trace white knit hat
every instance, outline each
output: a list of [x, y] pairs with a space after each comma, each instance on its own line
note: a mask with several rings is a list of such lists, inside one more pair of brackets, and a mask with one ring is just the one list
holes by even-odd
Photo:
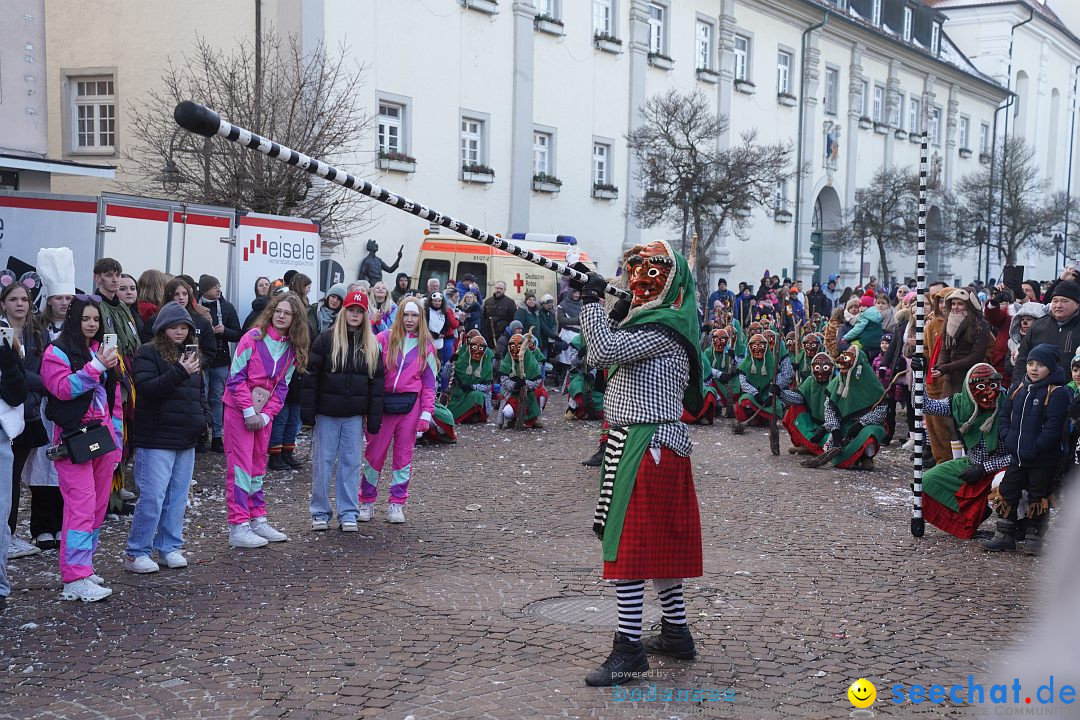
[[50, 296], [75, 294], [75, 270], [73, 254], [70, 248], [43, 248], [39, 250], [37, 257], [37, 272], [41, 278], [46, 294]]

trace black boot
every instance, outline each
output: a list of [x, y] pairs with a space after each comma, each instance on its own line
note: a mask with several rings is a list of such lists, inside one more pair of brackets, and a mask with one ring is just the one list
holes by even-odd
[[1037, 556], [1042, 554], [1043, 542], [1047, 531], [1048, 523], [1048, 513], [1044, 512], [1041, 516], [1029, 519], [1027, 525], [1032, 532], [1029, 533], [1024, 543], [1024, 554]]
[[216, 437], [212, 440], [210, 448], [211, 452], [221, 454], [225, 453], [222, 437]]
[[985, 550], [993, 552], [1008, 551], [1012, 552], [1016, 550], [1015, 535], [1015, 531], [1016, 521], [1004, 519], [999, 519], [996, 523], [996, 530], [994, 536], [989, 540], [980, 544]]
[[595, 453], [591, 457], [584, 461], [582, 461], [582, 466], [593, 467], [597, 467], [601, 466], [606, 445], [606, 443], [600, 445]]
[[281, 460], [285, 465], [284, 469], [299, 469], [303, 467], [303, 462], [296, 458], [293, 450], [283, 450], [281, 453]]
[[634, 674], [648, 671], [649, 665], [643, 644], [639, 641], [632, 641], [626, 636], [616, 631], [614, 638], [612, 652], [599, 668], [595, 669], [586, 676], [585, 681], [587, 685], [595, 687], [605, 687], [633, 680]]
[[274, 471], [279, 471], [292, 469], [282, 458], [282, 453], [270, 453], [267, 465], [267, 470]]
[[670, 624], [666, 619], [662, 619], [661, 630], [659, 634], [648, 637], [643, 640], [643, 645], [646, 653], [664, 655], [683, 660], [694, 660], [697, 655], [694, 641], [687, 625]]

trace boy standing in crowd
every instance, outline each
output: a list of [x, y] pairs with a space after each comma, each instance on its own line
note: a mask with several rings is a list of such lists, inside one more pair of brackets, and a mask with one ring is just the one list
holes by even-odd
[[217, 353], [208, 360], [208, 366], [204, 372], [204, 388], [211, 411], [212, 425], [212, 435], [211, 452], [224, 453], [223, 434], [223, 396], [231, 358], [230, 343], [238, 342], [243, 334], [236, 309], [223, 297], [220, 282], [216, 277], [206, 274], [200, 276], [198, 286], [200, 297], [200, 304], [209, 310], [217, 344]]

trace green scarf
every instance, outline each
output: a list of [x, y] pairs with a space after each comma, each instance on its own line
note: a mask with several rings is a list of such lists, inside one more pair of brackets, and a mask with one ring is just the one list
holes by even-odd
[[856, 362], [846, 374], [840, 372], [828, 383], [827, 390], [829, 398], [841, 413], [841, 422], [855, 415], [860, 415], [870, 410], [881, 398], [884, 393], [884, 388], [863, 351], [858, 349]]
[[[523, 363], [525, 380], [536, 380], [540, 375], [540, 369], [535, 355], [531, 351], [525, 350]], [[500, 375], [511, 376], [518, 376], [518, 365], [513, 359], [510, 353], [508, 352], [502, 359], [499, 368]]]
[[[625, 428], [627, 435], [624, 447], [616, 466], [614, 483], [611, 489], [611, 501], [603, 529], [603, 558], [605, 562], [616, 562], [625, 515], [643, 457], [658, 426], [654, 424], [636, 424]], [[606, 473], [606, 459], [601, 470], [601, 494], [603, 491], [603, 479]]]
[[117, 334], [117, 345], [119, 354], [131, 359], [141, 343], [132, 317], [129, 308], [121, 300], [114, 304], [103, 297], [99, 305], [104, 332]]
[[738, 371], [744, 375], [750, 384], [760, 391], [768, 384], [772, 382], [776, 375], [776, 353], [768, 349], [762, 361], [757, 361], [748, 353], [738, 365]]
[[990, 411], [984, 411], [979, 408], [970, 392], [968, 382], [972, 371], [977, 365], [971, 368], [966, 375], [962, 391], [951, 397], [951, 412], [965, 449], [971, 451], [982, 439], [988, 451], [993, 452], [997, 447], [999, 442], [998, 421], [998, 410], [1003, 402], [1004, 391], [999, 394], [996, 407]]
[[479, 363], [473, 361], [466, 347], [458, 350], [458, 355], [454, 365], [455, 376], [458, 380], [467, 384], [492, 384], [492, 366], [495, 354], [489, 349], [485, 349], [485, 354]]
[[695, 284], [685, 257], [672, 249], [668, 243], [662, 241], [675, 262], [674, 275], [663, 298], [656, 306], [639, 309], [622, 321], [620, 328], [627, 328], [649, 324], [662, 324], [673, 330], [685, 340], [684, 347], [687, 353], [690, 370], [689, 380], [684, 393], [684, 407], [693, 415], [700, 413], [703, 403], [703, 386], [700, 347], [700, 328], [698, 318]]

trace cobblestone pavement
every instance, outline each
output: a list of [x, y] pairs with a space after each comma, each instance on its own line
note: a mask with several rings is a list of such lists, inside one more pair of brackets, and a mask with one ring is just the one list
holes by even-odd
[[[190, 568], [139, 577], [122, 571], [121, 554], [129, 519], [106, 523], [96, 567], [115, 591], [109, 601], [93, 604], [61, 603], [55, 551], [11, 562], [14, 593], [0, 621], [0, 716], [49, 718], [277, 717], [451, 718], [640, 717], [825, 718], [850, 716], [847, 685], [863, 675], [878, 686], [878, 717], [959, 717], [967, 712], [953, 705], [893, 706], [888, 688], [896, 683], [953, 684], [984, 671], [1030, 609], [1032, 588], [1024, 583], [1043, 561], [1020, 555], [993, 556], [929, 527], [922, 540], [910, 537], [907, 456], [895, 446], [883, 452], [876, 471], [803, 470], [794, 455], [770, 456], [763, 429], [732, 437], [727, 422], [693, 429], [695, 470], [705, 542], [705, 576], [687, 582], [688, 613], [702, 653], [698, 662], [653, 661], [655, 687], [732, 690], [731, 702], [623, 702], [613, 690], [586, 688], [582, 676], [608, 654], [614, 619], [613, 590], [599, 579], [599, 545], [590, 530], [597, 474], [578, 464], [594, 450], [599, 425], [557, 419], [557, 399], [547, 413], [546, 430], [517, 433], [488, 426], [461, 428], [458, 446], [418, 449], [406, 525], [384, 523], [386, 504], [357, 535], [308, 531], [309, 470], [272, 474], [266, 486], [272, 521], [290, 534], [292, 541], [255, 550], [227, 549], [222, 455], [200, 456], [196, 477], [201, 487], [186, 520]], [[647, 620], [657, 618], [655, 594], [647, 590]]]

